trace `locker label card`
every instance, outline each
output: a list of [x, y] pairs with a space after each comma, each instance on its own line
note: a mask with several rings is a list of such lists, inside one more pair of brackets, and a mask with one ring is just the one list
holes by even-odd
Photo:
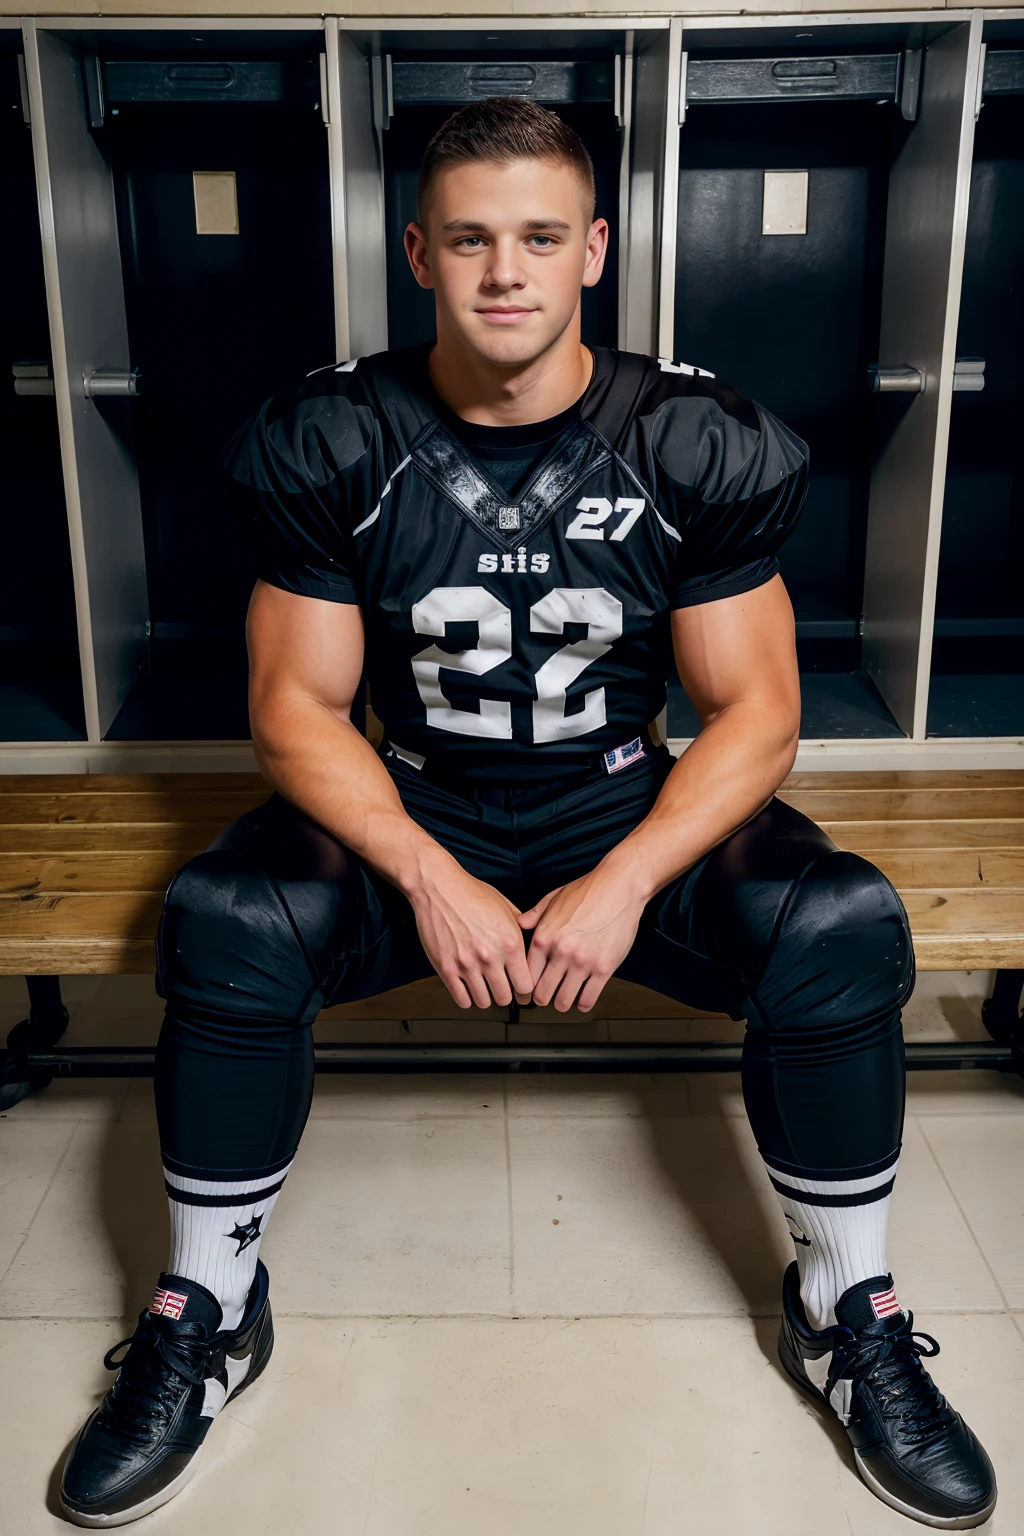
[[196, 233], [201, 235], [216, 234], [238, 235], [239, 230], [235, 172], [194, 171], [193, 175], [196, 221]]
[[807, 170], [797, 171], [764, 171], [764, 185], [762, 235], [807, 234], [808, 182], [809, 178]]

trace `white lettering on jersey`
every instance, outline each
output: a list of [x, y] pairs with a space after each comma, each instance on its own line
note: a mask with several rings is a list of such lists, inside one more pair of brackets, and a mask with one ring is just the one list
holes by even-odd
[[590, 664], [607, 653], [623, 633], [622, 603], [603, 588], [579, 589], [556, 588], [531, 608], [531, 631], [555, 634], [564, 633], [565, 623], [588, 623], [587, 638], [565, 645], [542, 665], [534, 678], [538, 696], [533, 706], [533, 733], [535, 742], [540, 743], [576, 737], [603, 727], [607, 719], [604, 687], [586, 693], [582, 713], [566, 714], [567, 689]]
[[[479, 713], [453, 708], [440, 689], [439, 675], [442, 668], [482, 676], [511, 658], [511, 611], [483, 587], [437, 587], [411, 608], [414, 631], [444, 638], [447, 622], [477, 622], [478, 646], [450, 653], [434, 645], [412, 657], [413, 672], [429, 725], [459, 734], [494, 739], [512, 739], [510, 702], [480, 698]], [[623, 631], [622, 603], [604, 588], [555, 588], [530, 608], [530, 628], [533, 633], [554, 635], [563, 634], [566, 623], [587, 624], [587, 637], [564, 645], [539, 667], [534, 679], [537, 696], [533, 706], [533, 737], [537, 744], [585, 735], [606, 725], [607, 717], [604, 687], [585, 694], [583, 711], [566, 715], [567, 690], [592, 663], [607, 653]]]
[[511, 659], [511, 611], [483, 587], [436, 587], [413, 607], [411, 616], [415, 633], [445, 637], [447, 622], [476, 622], [478, 626], [478, 645], [452, 654], [433, 645], [412, 657], [413, 672], [429, 725], [459, 734], [506, 740], [512, 739], [511, 703], [481, 698], [479, 713], [452, 707], [440, 688], [439, 676], [441, 668], [481, 676]]
[[661, 371], [672, 374], [678, 374], [714, 378], [715, 374], [707, 370], [684, 363], [676, 363], [666, 358], [659, 358], [658, 360]]
[[644, 498], [618, 498], [613, 506], [609, 499], [602, 497], [582, 499], [577, 505], [577, 515], [566, 529], [565, 538], [579, 540], [603, 540], [606, 534], [602, 525], [614, 514], [625, 514], [622, 519], [609, 536], [609, 541], [622, 541], [642, 514], [645, 506]]
[[[502, 556], [501, 571], [506, 574], [515, 573], [545, 574], [549, 568], [551, 556], [548, 552], [535, 552], [528, 555], [524, 546], [517, 550], [514, 558], [507, 554]], [[478, 555], [477, 574], [493, 574], [499, 572], [499, 557], [496, 553], [486, 552]]]

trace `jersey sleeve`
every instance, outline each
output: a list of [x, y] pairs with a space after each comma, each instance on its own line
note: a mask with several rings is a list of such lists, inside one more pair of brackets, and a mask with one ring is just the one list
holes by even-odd
[[259, 577], [272, 585], [297, 594], [343, 603], [359, 603], [360, 597], [351, 550], [351, 531], [373, 508], [367, 504], [373, 493], [373, 431], [368, 409], [339, 394], [312, 394], [304, 390], [269, 400], [232, 438], [221, 455], [229, 492], [244, 533], [256, 551]]
[[664, 402], [656, 413], [652, 440], [663, 519], [676, 540], [677, 554], [671, 604], [678, 609], [728, 597], [764, 585], [779, 569], [776, 553], [795, 525], [806, 492], [809, 456], [807, 446], [771, 413], [727, 387], [700, 380], [700, 391]]

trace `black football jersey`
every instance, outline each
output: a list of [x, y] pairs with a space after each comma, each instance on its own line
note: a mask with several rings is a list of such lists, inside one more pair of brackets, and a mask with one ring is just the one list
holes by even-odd
[[600, 761], [617, 768], [663, 706], [672, 662], [669, 612], [740, 593], [766, 582], [777, 570], [775, 552], [797, 519], [807, 477], [807, 447], [768, 412], [699, 369], [595, 347], [595, 370], [578, 412], [511, 501], [448, 427], [426, 367], [430, 346], [391, 351], [315, 372], [293, 393], [273, 398], [235, 436], [224, 454], [231, 488], [265, 581], [296, 594], [361, 606], [366, 632], [365, 670], [375, 711], [396, 751], [414, 764], [502, 785], [559, 777]]

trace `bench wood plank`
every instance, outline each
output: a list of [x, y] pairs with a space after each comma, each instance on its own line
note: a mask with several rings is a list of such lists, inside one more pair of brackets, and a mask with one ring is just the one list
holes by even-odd
[[[153, 940], [165, 886], [180, 863], [206, 846], [235, 817], [266, 799], [270, 790], [259, 774], [10, 776], [0, 779], [0, 974], [153, 972]], [[860, 852], [878, 864], [900, 890], [910, 916], [920, 969], [1024, 967], [1024, 771], [794, 774], [780, 795], [818, 820], [839, 846]], [[347, 1005], [358, 1018], [450, 1017], [453, 1006], [439, 982], [427, 981], [416, 997], [388, 998]], [[617, 983], [624, 995], [609, 994], [618, 1017], [688, 1016], [671, 1001]], [[611, 1015], [610, 1001], [599, 1012]]]
[[[90, 851], [45, 854], [24, 852], [0, 853], [0, 895], [20, 895], [65, 892], [94, 893], [137, 891], [163, 892], [182, 862], [203, 850], [199, 847], [142, 851]], [[868, 846], [856, 850], [878, 866], [898, 888], [993, 886], [1024, 888], [1024, 848], [913, 848], [897, 850]]]

